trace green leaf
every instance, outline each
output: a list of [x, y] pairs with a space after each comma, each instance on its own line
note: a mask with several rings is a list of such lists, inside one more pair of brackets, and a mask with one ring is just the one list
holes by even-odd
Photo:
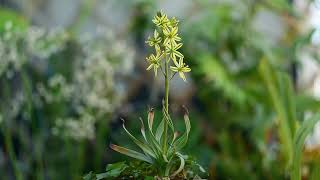
[[310, 180], [318, 180], [320, 176], [320, 164], [319, 160], [316, 160], [316, 161], [312, 163], [311, 173], [310, 176]]
[[112, 144], [111, 143], [110, 148], [120, 153], [136, 159], [144, 161], [150, 163], [152, 163], [152, 159], [149, 157], [141, 153], [137, 152], [133, 150], [128, 149], [123, 147]]
[[245, 93], [238, 85], [220, 61], [214, 57], [209, 55], [203, 55], [198, 59], [201, 59], [200, 64], [200, 71], [204, 73], [204, 75], [206, 78], [215, 89], [217, 89], [221, 90], [230, 101], [234, 101], [237, 104], [242, 104], [246, 102], [246, 98], [247, 98]]
[[320, 113], [317, 113], [312, 117], [304, 121], [301, 126], [298, 130], [295, 136], [294, 141], [294, 151], [292, 161], [291, 180], [300, 180], [301, 178], [301, 163], [304, 145], [305, 140], [307, 137], [312, 131], [315, 125], [320, 119]]
[[148, 143], [148, 142], [145, 131], [145, 127], [143, 121], [142, 117], [141, 119], [140, 117], [141, 125], [141, 133], [146, 142]]
[[90, 172], [83, 177], [84, 180], [94, 180], [95, 178], [95, 176], [93, 172], [92, 171]]
[[180, 159], [180, 165], [178, 169], [172, 174], [172, 177], [174, 177], [180, 173], [184, 168], [185, 164], [185, 161], [183, 155], [179, 153], [176, 153], [176, 154]]
[[[259, 66], [259, 72], [261, 75], [265, 83], [273, 104], [275, 110], [277, 114], [277, 119], [279, 123], [279, 137], [282, 144], [281, 147], [281, 152], [284, 158], [286, 163], [289, 163], [293, 153], [293, 136], [295, 136], [291, 133], [294, 131], [290, 129], [295, 125], [290, 125], [293, 123], [289, 118], [287, 107], [285, 105], [283, 98], [282, 99], [283, 94], [287, 93], [289, 92], [282, 92], [281, 94], [281, 89], [277, 85], [285, 82], [279, 82], [276, 80], [283, 79], [278, 76], [282, 76], [274, 70], [272, 68], [267, 60], [268, 59], [263, 58], [260, 63]], [[286, 88], [284, 89], [288, 89], [290, 88]], [[292, 115], [293, 117], [296, 115]], [[286, 98], [289, 99], [291, 98]]]
[[157, 141], [153, 132], [154, 113], [154, 109], [152, 108], [151, 107], [148, 113], [148, 122], [149, 132], [147, 137], [148, 141], [150, 144], [150, 146], [153, 150], [156, 155], [156, 156], [161, 157], [162, 151], [160, 144], [161, 143]]
[[164, 131], [164, 119], [162, 119], [162, 120], [158, 126], [157, 128], [155, 137], [158, 142], [161, 143], [161, 139]]
[[288, 75], [284, 73], [279, 73], [278, 76], [278, 82], [281, 93], [282, 100], [286, 111], [288, 123], [289, 123], [290, 128], [292, 136], [294, 136], [296, 129], [297, 116], [296, 111], [297, 113], [295, 98], [291, 80], [289, 76], [290, 75]]
[[124, 119], [123, 121], [123, 128], [126, 132], [136, 145], [137, 145], [143, 150], [145, 154], [149, 155], [155, 158], [156, 156], [154, 152], [153, 153], [152, 149], [142, 142], [133, 136], [126, 128], [124, 124]]
[[183, 135], [175, 141], [174, 146], [175, 150], [178, 151], [183, 148], [186, 144], [188, 140], [188, 137], [190, 132], [191, 126], [189, 118], [187, 111], [184, 116], [185, 124], [186, 129]]
[[126, 162], [120, 162], [116, 163], [107, 165], [106, 170], [107, 172], [99, 174], [96, 175], [96, 179], [99, 180], [106, 178], [115, 178], [119, 176], [125, 169], [129, 167], [129, 166], [124, 163]]
[[110, 177], [109, 176], [107, 172], [103, 173], [101, 173], [96, 175], [96, 180], [100, 180], [106, 178]]

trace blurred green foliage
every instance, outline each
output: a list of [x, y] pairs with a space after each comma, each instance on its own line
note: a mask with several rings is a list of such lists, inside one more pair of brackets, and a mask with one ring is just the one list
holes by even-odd
[[[315, 113], [319, 110], [320, 102], [306, 93], [297, 91], [297, 69], [300, 68], [298, 53], [309, 44], [313, 31], [302, 34], [298, 28], [301, 17], [287, 0], [258, 1], [254, 0], [243, 0], [236, 3], [225, 1], [194, 0], [195, 8], [181, 22], [181, 35], [184, 39], [183, 51], [186, 60], [192, 69], [191, 75], [196, 89], [191, 105], [190, 119], [192, 128], [189, 143], [184, 151], [192, 156], [210, 172], [210, 179], [286, 179], [290, 177], [300, 179], [300, 175], [317, 178], [319, 170], [317, 156], [310, 161], [304, 158], [303, 150], [305, 138], [312, 130], [314, 125], [318, 120], [318, 114], [309, 120], [305, 118], [306, 112]], [[55, 103], [39, 109], [36, 105], [37, 101], [31, 100], [36, 91], [36, 82], [48, 83], [50, 77], [58, 71], [69, 81], [73, 72], [72, 66], [80, 46], [73, 36], [66, 43], [64, 49], [49, 56], [50, 68], [40, 72], [31, 61], [23, 65], [22, 71], [15, 74], [14, 78], [9, 81], [5, 75], [1, 75], [0, 94], [0, 154], [5, 160], [0, 160], [0, 168], [1, 178], [8, 179], [78, 179], [91, 170], [95, 172], [105, 172], [110, 176], [105, 168], [108, 164], [124, 159], [107, 148], [110, 141], [118, 143], [132, 145], [120, 131], [118, 122], [103, 121], [95, 126], [98, 128], [97, 137], [92, 140], [76, 141], [68, 138], [53, 136], [52, 131], [57, 117], [76, 114], [68, 103]], [[157, 8], [154, 1], [137, 1], [131, 24], [132, 35], [138, 49], [142, 50], [146, 32], [150, 30], [149, 22]], [[257, 28], [256, 19], [260, 12], [269, 12], [280, 21], [282, 29], [281, 37], [274, 39]], [[138, 116], [146, 111], [136, 101], [146, 104], [145, 99], [133, 98], [122, 104], [122, 108], [134, 106], [134, 111], [125, 115], [133, 118], [128, 118], [128, 128], [133, 129], [133, 134], [139, 135]], [[0, 9], [0, 34], [3, 33], [8, 19], [12, 20], [12, 27], [24, 30], [28, 28], [30, 23], [11, 11]], [[9, 119], [5, 111], [16, 96], [15, 91], [20, 88], [29, 100], [25, 101], [20, 110], [14, 117]], [[115, 111], [113, 115], [101, 118], [111, 120], [124, 115]], [[183, 129], [184, 121], [178, 118], [174, 120], [179, 129]], [[143, 97], [148, 96], [144, 88], [150, 91], [151, 87], [136, 87], [143, 92]], [[306, 175], [300, 172], [302, 167], [309, 167], [310, 173]], [[124, 164], [116, 174], [129, 169]], [[83, 10], [86, 14], [90, 14], [91, 7]], [[133, 166], [145, 167], [138, 162]], [[79, 28], [81, 20], [75, 26]], [[136, 86], [146, 85], [141, 83]]]

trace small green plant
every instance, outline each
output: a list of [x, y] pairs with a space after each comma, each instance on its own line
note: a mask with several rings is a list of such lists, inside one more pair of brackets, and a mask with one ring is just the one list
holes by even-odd
[[[156, 77], [158, 73], [159, 68], [165, 79], [165, 95], [163, 103], [163, 117], [161, 122], [155, 128], [154, 118], [155, 114], [153, 109], [151, 108], [148, 113], [147, 127], [146, 129], [142, 119], [140, 117], [141, 123], [141, 133], [143, 137], [143, 142], [130, 133], [123, 123], [123, 128], [128, 135], [132, 140], [143, 152], [143, 153], [112, 144], [109, 146], [114, 150], [120, 153], [147, 163], [156, 171], [156, 174], [148, 175], [162, 179], [181, 179], [187, 178], [189, 172], [185, 168], [191, 164], [196, 165], [200, 171], [204, 171], [202, 167], [193, 161], [190, 161], [190, 157], [184, 155], [179, 151], [186, 145], [191, 127], [187, 110], [185, 110], [184, 118], [185, 124], [185, 131], [180, 137], [175, 129], [169, 113], [169, 90], [170, 80], [178, 73], [181, 78], [186, 81], [184, 73], [192, 71], [184, 62], [184, 55], [178, 51], [182, 46], [181, 39], [178, 35], [178, 21], [174, 17], [170, 19], [162, 12], [158, 12], [152, 21], [156, 26], [152, 37], [149, 37], [146, 43], [150, 46], [155, 48], [155, 53], [150, 55], [146, 59], [149, 64], [147, 70], [153, 69]], [[197, 177], [197, 174], [193, 174], [192, 178]]]

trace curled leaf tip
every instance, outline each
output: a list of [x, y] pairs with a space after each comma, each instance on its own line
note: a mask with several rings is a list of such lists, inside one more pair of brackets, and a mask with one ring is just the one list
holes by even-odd
[[139, 118], [141, 122], [141, 129], [144, 129], [144, 123], [142, 118], [140, 116]]
[[117, 145], [110, 143], [109, 146], [111, 149], [115, 149], [113, 148]]
[[189, 115], [189, 112], [185, 105], [182, 105], [182, 106], [184, 110], [186, 115]]
[[121, 116], [120, 119], [124, 125], [125, 121]]

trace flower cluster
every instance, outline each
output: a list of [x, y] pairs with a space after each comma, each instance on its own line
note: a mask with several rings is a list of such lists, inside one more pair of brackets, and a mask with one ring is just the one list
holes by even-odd
[[64, 137], [69, 137], [75, 140], [91, 139], [95, 137], [95, 127], [96, 123], [112, 114], [120, 105], [125, 96], [126, 83], [124, 82], [133, 69], [134, 55], [134, 51], [128, 43], [114, 34], [111, 30], [102, 27], [97, 30], [95, 34], [86, 34], [75, 42], [81, 51], [75, 55], [75, 59], [72, 65], [72, 72], [68, 75], [57, 72], [47, 80], [49, 81], [45, 83], [42, 82], [36, 86], [43, 105], [49, 105], [59, 103], [68, 105], [72, 112], [71, 114], [67, 113], [56, 118], [56, 122], [52, 132], [56, 135]]
[[[188, 65], [184, 64], [184, 56], [179, 50], [182, 46], [181, 39], [178, 35], [178, 25], [179, 21], [174, 17], [170, 19], [167, 15], [162, 12], [158, 12], [152, 21], [158, 27], [154, 30], [153, 37], [149, 36], [146, 42], [148, 45], [155, 48], [155, 54], [149, 55], [146, 59], [149, 64], [147, 70], [153, 69], [156, 77], [159, 67], [162, 71], [162, 60], [165, 59], [167, 63], [173, 62], [173, 66], [170, 66], [170, 70], [174, 73], [172, 74], [178, 73], [181, 78], [186, 81], [184, 73], [192, 71], [191, 70]], [[165, 76], [168, 74], [164, 74]]]
[[47, 30], [43, 28], [33, 26], [28, 28], [24, 30], [20, 29], [10, 21], [6, 21], [4, 24], [4, 31], [0, 33], [0, 76], [5, 75], [9, 80], [13, 77], [15, 73], [21, 70], [25, 64], [32, 64], [35, 57], [42, 60], [47, 59], [52, 55], [58, 52], [64, 48], [68, 39], [66, 31], [59, 29]]

